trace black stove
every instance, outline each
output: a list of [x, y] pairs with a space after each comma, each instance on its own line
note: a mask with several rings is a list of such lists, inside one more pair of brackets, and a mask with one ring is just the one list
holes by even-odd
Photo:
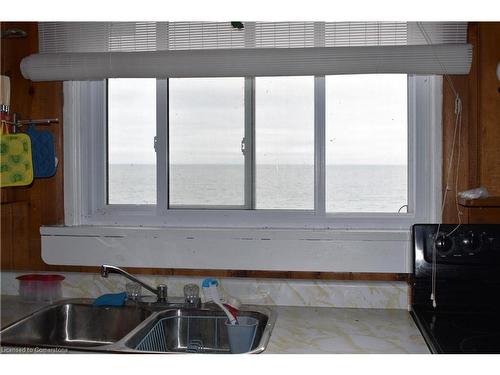
[[[413, 230], [414, 264], [412, 286], [412, 306], [411, 313], [432, 353], [468, 353], [473, 354], [500, 353], [500, 224], [476, 225], [459, 225], [415, 224]], [[431, 299], [433, 284], [433, 254], [435, 250], [436, 254], [434, 261], [435, 267], [435, 307]]]

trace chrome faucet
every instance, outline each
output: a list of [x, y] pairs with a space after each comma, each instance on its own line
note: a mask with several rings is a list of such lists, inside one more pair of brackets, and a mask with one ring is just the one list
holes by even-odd
[[163, 284], [159, 284], [156, 288], [154, 288], [143, 282], [127, 272], [118, 267], [110, 265], [102, 265], [100, 271], [102, 277], [107, 278], [109, 273], [113, 273], [120, 274], [130, 280], [141, 285], [148, 290], [157, 296], [157, 302], [167, 302], [167, 285]]

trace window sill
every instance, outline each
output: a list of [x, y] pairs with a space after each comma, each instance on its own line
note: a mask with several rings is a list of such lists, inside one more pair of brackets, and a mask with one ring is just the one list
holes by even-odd
[[413, 213], [361, 213], [327, 213], [320, 215], [308, 210], [247, 210], [171, 209], [159, 214], [155, 206], [137, 205], [108, 205], [85, 217], [77, 223], [68, 222], [67, 225], [77, 225], [111, 227], [119, 226], [128, 227], [183, 228], [241, 228], [269, 229], [324, 230], [381, 230], [385, 231], [398, 230], [407, 230], [415, 223], [428, 221], [422, 215], [418, 216]]

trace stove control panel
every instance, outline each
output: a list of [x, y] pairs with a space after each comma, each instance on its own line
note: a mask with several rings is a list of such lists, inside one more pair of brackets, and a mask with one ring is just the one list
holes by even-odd
[[451, 224], [416, 224], [412, 227], [413, 245], [412, 304], [435, 310], [430, 297], [434, 290], [437, 294], [437, 309], [453, 309], [457, 306], [485, 307], [489, 311], [493, 310], [500, 311], [500, 299], [491, 297], [500, 295], [500, 224], [466, 224], [458, 226]]
[[439, 225], [439, 234], [437, 225], [425, 225], [415, 226], [414, 231], [415, 251], [419, 251], [423, 253], [423, 258], [428, 262], [432, 262], [433, 251], [436, 251], [436, 259], [439, 264], [483, 264], [487, 265], [491, 262], [500, 265], [500, 225], [448, 225]]

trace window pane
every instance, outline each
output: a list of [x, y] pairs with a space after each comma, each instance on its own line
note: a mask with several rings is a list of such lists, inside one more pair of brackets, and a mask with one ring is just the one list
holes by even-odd
[[[407, 75], [344, 75], [344, 76], [326, 76], [326, 207], [328, 212], [396, 212], [407, 203]], [[401, 212], [407, 212], [404, 207]]]
[[156, 79], [108, 79], [108, 204], [156, 204], [156, 155], [154, 149], [154, 137], [156, 133]]
[[169, 80], [169, 150], [170, 154], [169, 191], [170, 205], [203, 206], [242, 206], [244, 202], [244, 158], [241, 148], [241, 142], [244, 136], [244, 78], [180, 78]]
[[256, 77], [255, 84], [256, 182], [256, 209], [314, 209], [314, 77]]

